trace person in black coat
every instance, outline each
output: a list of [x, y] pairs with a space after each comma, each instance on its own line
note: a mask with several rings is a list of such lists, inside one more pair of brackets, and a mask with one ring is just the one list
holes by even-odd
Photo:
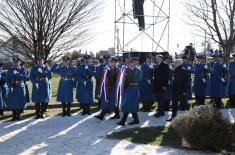
[[156, 58], [156, 62], [157, 64], [154, 69], [153, 74], [153, 89], [154, 93], [156, 93], [158, 104], [158, 109], [156, 113], [153, 115], [156, 117], [160, 117], [166, 115], [164, 114], [165, 106], [165, 96], [168, 84], [169, 78], [169, 68], [167, 64], [163, 62], [163, 56], [161, 55], [157, 55]]
[[186, 69], [182, 67], [182, 60], [176, 60], [175, 63], [175, 69], [173, 74], [172, 91], [172, 114], [168, 120], [166, 121], [171, 121], [175, 116], [176, 118], [178, 106], [178, 102], [180, 102], [184, 101], [187, 96], [186, 97], [187, 92], [188, 80], [187, 75], [187, 71]]

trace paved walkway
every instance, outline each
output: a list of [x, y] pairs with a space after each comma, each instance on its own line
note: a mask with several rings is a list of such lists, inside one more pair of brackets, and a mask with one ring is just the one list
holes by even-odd
[[[112, 140], [106, 139], [106, 135], [111, 132], [118, 131], [132, 127], [137, 127], [127, 125], [121, 128], [117, 126], [115, 121], [109, 119], [110, 116], [107, 116], [105, 121], [100, 121], [94, 118], [94, 114], [90, 116], [81, 116], [78, 112], [71, 117], [52, 116], [42, 120], [27, 119], [17, 122], [0, 122], [0, 155], [12, 155], [19, 154], [23, 155], [36, 154], [62, 155], [66, 154], [81, 155], [156, 155], [173, 155], [180, 154], [178, 155], [199, 154], [210, 154], [200, 152], [174, 149], [163, 147], [159, 147], [148, 145], [133, 144], [127, 141]], [[161, 126], [166, 125], [165, 119], [166, 121], [167, 116], [157, 119], [153, 117], [153, 113], [139, 113], [141, 122], [140, 127], [153, 126]], [[222, 111], [224, 116], [230, 119], [230, 121], [235, 122], [235, 110], [227, 109]]]

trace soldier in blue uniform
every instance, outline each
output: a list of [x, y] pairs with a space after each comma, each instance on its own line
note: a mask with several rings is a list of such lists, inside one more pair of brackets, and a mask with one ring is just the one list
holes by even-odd
[[151, 56], [147, 56], [146, 58], [146, 62], [141, 65], [140, 70], [141, 70], [143, 74], [142, 78], [140, 82], [140, 100], [143, 104], [143, 110], [144, 112], [148, 112], [152, 111], [150, 109], [152, 98], [152, 89], [151, 82], [152, 84], [151, 73], [151, 67], [150, 69], [151, 61]]
[[124, 126], [129, 113], [131, 113], [134, 120], [128, 124], [130, 125], [139, 124], [139, 120], [137, 112], [138, 112], [139, 108], [139, 84], [142, 77], [142, 73], [137, 67], [138, 62], [138, 58], [132, 57], [129, 63], [128, 68], [126, 73], [125, 86], [124, 92], [123, 107], [123, 116], [120, 122], [116, 123], [119, 125]]
[[[91, 115], [90, 110], [90, 106], [93, 101], [93, 83], [92, 76], [94, 76], [95, 75], [94, 68], [93, 66], [89, 64], [89, 59], [91, 58], [87, 55], [85, 55], [84, 58], [85, 63], [77, 68], [76, 78], [77, 84], [77, 99], [79, 103], [80, 103], [83, 110], [82, 115], [89, 114], [87, 115]], [[78, 93], [79, 92], [81, 93]]]
[[212, 72], [213, 72], [213, 76], [211, 81], [212, 83], [212, 88], [211, 86], [212, 91], [211, 92], [211, 96], [214, 100], [214, 106], [218, 108], [221, 108], [222, 100], [222, 98], [226, 96], [226, 91], [228, 84], [228, 71], [227, 66], [224, 62], [224, 60], [223, 55], [219, 55], [218, 62], [215, 62]]
[[169, 69], [169, 78], [168, 85], [165, 96], [165, 111], [169, 111], [170, 109], [170, 103], [172, 100], [172, 85], [173, 77], [174, 65], [170, 62], [172, 62], [172, 57], [169, 55], [164, 58], [166, 60], [164, 60], [167, 65], [168, 65]]
[[32, 89], [32, 102], [36, 103], [35, 104], [36, 110], [36, 119], [42, 118], [46, 117], [44, 115], [45, 110], [46, 112], [46, 107], [49, 101], [50, 97], [50, 84], [49, 80], [52, 78], [52, 74], [48, 66], [46, 65], [44, 65], [44, 60], [41, 58], [40, 57], [37, 61], [37, 65], [33, 67], [30, 73], [30, 77], [29, 77], [32, 83], [33, 88]]
[[99, 65], [96, 67], [95, 72], [96, 85], [95, 92], [95, 99], [96, 97], [98, 101], [98, 109], [100, 109], [101, 105], [101, 100], [98, 98], [97, 97], [98, 89], [98, 85], [100, 82], [100, 77], [103, 69], [107, 64], [108, 66], [108, 60], [110, 56], [108, 55], [104, 55], [102, 59], [101, 57], [99, 60]]
[[97, 94], [98, 92], [98, 97], [102, 98], [101, 99], [101, 106], [102, 110], [100, 114], [96, 116], [95, 117], [101, 120], [103, 120], [107, 112], [114, 111], [115, 109], [115, 99], [116, 81], [117, 72], [118, 70], [116, 66], [117, 60], [117, 58], [115, 57], [110, 57], [109, 62], [109, 64], [104, 67], [102, 72], [101, 74], [100, 81], [99, 85], [97, 82], [97, 84], [99, 88]]
[[62, 115], [63, 117], [67, 115], [67, 116], [71, 116], [71, 112], [70, 114], [71, 109], [71, 105], [73, 101], [73, 89], [75, 85], [74, 79], [75, 78], [76, 70], [76, 69], [70, 65], [70, 59], [68, 56], [64, 56], [63, 59], [63, 65], [55, 64], [51, 69], [52, 72], [56, 74], [60, 75], [61, 78], [59, 83], [57, 95], [57, 101], [62, 103]]
[[229, 79], [229, 87], [228, 92], [230, 100], [230, 105], [233, 109], [235, 106], [235, 54], [232, 55], [233, 59], [229, 64], [229, 76], [230, 74]]
[[194, 71], [195, 76], [194, 81], [194, 87], [195, 93], [196, 105], [204, 105], [205, 103], [205, 99], [208, 94], [208, 87], [210, 87], [209, 69], [209, 67], [206, 63], [205, 61], [206, 57], [202, 55], [197, 56], [198, 62], [195, 66]]
[[186, 69], [188, 74], [187, 75], [188, 79], [187, 82], [188, 80], [188, 85], [186, 99], [185, 101], [180, 102], [180, 110], [185, 110], [189, 108], [188, 105], [188, 100], [191, 100], [192, 98], [192, 80], [191, 76], [193, 68], [192, 64], [190, 62], [188, 57], [186, 56], [182, 56], [183, 61], [183, 65], [182, 66]]
[[23, 109], [25, 109], [26, 105], [26, 92], [24, 82], [26, 79], [24, 68], [21, 67], [21, 61], [21, 60], [19, 59], [15, 60], [15, 65], [7, 70], [7, 83], [9, 90], [7, 102], [7, 108], [10, 110], [12, 110], [12, 121], [19, 120], [20, 120], [20, 115]]
[[0, 63], [0, 115], [2, 115], [3, 117], [4, 113], [4, 109], [6, 104], [7, 94], [8, 90], [6, 82], [6, 76], [4, 71], [3, 73], [3, 65], [4, 64]]

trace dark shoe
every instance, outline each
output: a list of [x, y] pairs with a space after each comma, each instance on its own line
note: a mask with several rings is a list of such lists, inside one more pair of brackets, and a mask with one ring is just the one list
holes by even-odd
[[158, 118], [166, 115], [163, 113], [157, 113], [153, 115], [155, 116], [154, 117]]
[[40, 117], [40, 115], [35, 115], [37, 116], [33, 119], [39, 119]]
[[17, 120], [16, 117], [13, 116], [11, 121], [16, 121]]
[[121, 119], [121, 121], [117, 123], [117, 125], [124, 126], [125, 126], [125, 121], [122, 121]]
[[105, 115], [107, 112], [107, 111], [102, 110], [100, 114], [94, 117], [102, 121], [103, 120]]
[[109, 119], [113, 120], [116, 119], [120, 119], [120, 115], [119, 114], [115, 114], [114, 116]]
[[62, 104], [62, 117], [66, 116], [67, 115], [66, 110], [66, 105], [63, 101]]
[[4, 116], [4, 110], [2, 108], [0, 111], [0, 115], [3, 116]]
[[109, 119], [113, 120], [116, 119], [120, 119], [119, 109], [118, 108], [114, 108], [116, 109], [113, 111], [115, 111], [115, 115]]
[[123, 115], [123, 117], [120, 122], [117, 123], [118, 125], [125, 126], [125, 123], [127, 119], [129, 113], [128, 112], [124, 112]]
[[43, 114], [39, 117], [43, 119], [45, 118], [45, 115]]
[[132, 125], [139, 124], [139, 121], [133, 120], [135, 121], [133, 121], [127, 124]]
[[105, 118], [100, 115], [94, 117], [102, 121], [102, 120]]
[[82, 106], [82, 116], [86, 115], [86, 105], [85, 104], [81, 104]]
[[12, 121], [16, 121], [17, 120], [16, 115], [16, 110], [12, 110]]
[[85, 105], [87, 106], [86, 109], [86, 113], [89, 115], [91, 115], [90, 108], [90, 104], [87, 104], [89, 105]]

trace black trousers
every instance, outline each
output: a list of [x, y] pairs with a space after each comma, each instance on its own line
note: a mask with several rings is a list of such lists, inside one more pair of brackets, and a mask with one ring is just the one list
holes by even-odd
[[36, 108], [36, 114], [39, 115], [43, 114], [46, 110], [46, 107], [47, 103], [37, 103], [35, 104]]
[[214, 106], [218, 108], [221, 108], [222, 104], [222, 98], [218, 97], [214, 97], [213, 100], [214, 98]]
[[197, 96], [195, 97], [196, 101], [196, 105], [205, 105], [205, 96]]
[[186, 94], [185, 96], [181, 95], [177, 95], [179, 96], [177, 97], [180, 103], [180, 110], [186, 110], [190, 107], [188, 107], [188, 102]]
[[179, 102], [182, 103], [184, 103], [186, 99], [186, 96], [182, 95], [184, 94], [180, 95], [178, 94], [174, 95], [173, 93], [172, 102], [172, 117], [176, 117], [177, 116], [178, 106]]
[[158, 108], [157, 112], [161, 114], [163, 114], [165, 110], [165, 93], [167, 92], [163, 91], [165, 92], [158, 92], [157, 95]]
[[235, 107], [235, 95], [230, 95], [229, 98], [230, 102], [230, 106], [233, 107]]

